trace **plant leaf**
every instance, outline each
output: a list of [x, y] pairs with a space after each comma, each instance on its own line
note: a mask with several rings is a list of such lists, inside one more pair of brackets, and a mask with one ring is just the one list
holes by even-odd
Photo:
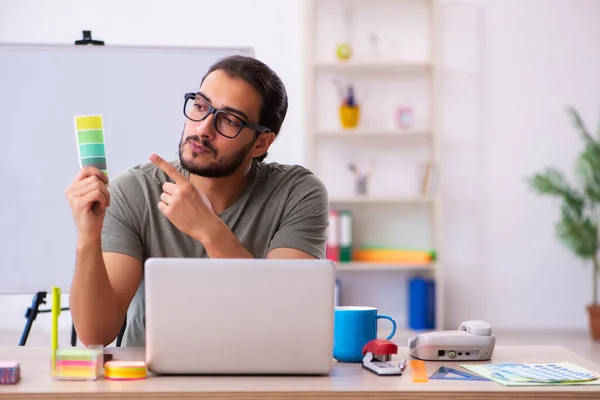
[[573, 125], [577, 128], [586, 142], [594, 142], [594, 140], [585, 127], [585, 126], [578, 112], [578, 111], [571, 107], [567, 107], [567, 110], [571, 117]]
[[571, 250], [577, 256], [586, 260], [591, 259], [598, 251], [597, 225], [590, 219], [579, 214], [568, 205], [568, 203], [564, 203], [561, 209], [561, 217], [555, 226], [557, 236], [565, 246]]
[[533, 175], [529, 180], [531, 188], [538, 192], [539, 194], [563, 198], [562, 199], [570, 208], [570, 210], [578, 215], [582, 214], [584, 210], [585, 202], [583, 195], [570, 186], [566, 181], [562, 172], [554, 168], [547, 168], [544, 172]]
[[593, 202], [600, 202], [600, 144], [597, 142], [590, 142], [580, 155], [576, 163], [576, 169], [582, 184], [586, 196]]

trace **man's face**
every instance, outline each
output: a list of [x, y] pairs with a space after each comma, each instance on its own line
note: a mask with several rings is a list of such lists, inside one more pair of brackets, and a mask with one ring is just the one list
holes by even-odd
[[[228, 138], [220, 134], [215, 129], [213, 122], [215, 117], [213, 113], [199, 123], [186, 119], [179, 148], [179, 155], [182, 166], [193, 174], [206, 177], [224, 177], [233, 174], [244, 162], [252, 157], [250, 153], [256, 140], [256, 132], [245, 127], [236, 138]], [[218, 109], [227, 111], [245, 121], [251, 123], [258, 123], [261, 101], [259, 93], [251, 86], [243, 80], [231, 78], [219, 69], [209, 74], [205, 79], [196, 96], [199, 103], [204, 102]]]

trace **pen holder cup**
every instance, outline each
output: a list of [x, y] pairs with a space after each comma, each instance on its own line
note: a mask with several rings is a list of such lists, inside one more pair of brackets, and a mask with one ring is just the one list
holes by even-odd
[[360, 107], [356, 106], [342, 105], [339, 109], [339, 114], [341, 126], [345, 129], [355, 128], [358, 124], [360, 119]]
[[104, 358], [102, 349], [94, 348], [87, 349], [77, 348], [56, 349], [55, 365], [51, 365], [51, 370], [52, 378], [56, 380], [70, 380], [91, 381], [99, 379], [103, 375], [104, 367], [103, 369]]

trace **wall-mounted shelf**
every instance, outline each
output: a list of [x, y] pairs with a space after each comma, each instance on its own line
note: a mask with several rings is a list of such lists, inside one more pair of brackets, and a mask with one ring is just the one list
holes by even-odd
[[432, 203], [435, 201], [435, 196], [350, 196], [348, 197], [331, 197], [328, 201], [332, 204], [367, 204], [390, 203], [398, 204], [401, 203], [411, 204], [409, 203], [419, 203], [423, 204]]
[[432, 67], [429, 63], [390, 61], [350, 61], [346, 62], [334, 61], [329, 62], [316, 62], [315, 67], [318, 71], [327, 72], [348, 73], [357, 74], [399, 74], [428, 73]]
[[358, 128], [351, 130], [324, 130], [315, 132], [315, 136], [318, 138], [328, 138], [351, 139], [381, 139], [385, 140], [422, 139], [426, 140], [431, 138], [430, 130], [421, 129], [399, 130], [392, 130], [364, 129]]

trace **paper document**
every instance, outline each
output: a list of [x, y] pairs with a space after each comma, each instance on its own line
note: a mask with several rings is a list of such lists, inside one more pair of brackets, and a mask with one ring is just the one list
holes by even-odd
[[559, 363], [538, 364], [520, 363], [496, 364], [485, 364], [475, 365], [461, 364], [462, 367], [505, 386], [559, 385], [600, 385], [599, 374], [569, 362], [561, 362]]

